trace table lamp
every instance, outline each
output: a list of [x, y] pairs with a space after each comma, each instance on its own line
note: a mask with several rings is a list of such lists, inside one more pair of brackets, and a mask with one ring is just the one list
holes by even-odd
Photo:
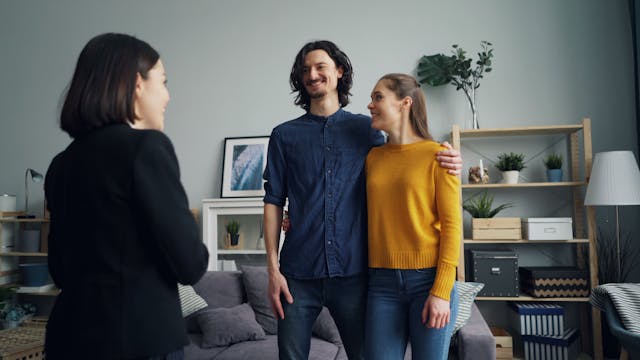
[[25, 198], [24, 215], [18, 216], [21, 218], [35, 218], [35, 215], [30, 215], [28, 210], [29, 200], [29, 188], [28, 184], [29, 184], [28, 178], [30, 177], [33, 182], [41, 182], [43, 179], [43, 175], [37, 171], [28, 167], [25, 173]]

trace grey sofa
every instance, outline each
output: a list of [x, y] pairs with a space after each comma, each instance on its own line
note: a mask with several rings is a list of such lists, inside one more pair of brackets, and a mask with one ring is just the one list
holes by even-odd
[[[208, 307], [197, 312], [186, 318], [190, 342], [185, 348], [185, 360], [207, 360], [211, 359], [222, 360], [230, 359], [257, 360], [278, 360], [277, 341], [277, 323], [271, 312], [266, 294], [267, 288], [267, 276], [265, 268], [245, 267], [244, 272], [208, 272], [193, 288], [207, 302]], [[210, 313], [216, 309], [236, 307], [244, 303], [249, 303], [255, 315], [255, 320], [266, 330], [261, 340], [237, 342], [223, 346], [203, 347], [206, 336], [201, 328], [203, 314]], [[453, 346], [458, 351], [452, 351], [453, 358], [481, 360], [486, 359], [495, 359], [495, 343], [488, 326], [475, 305], [473, 303], [469, 322], [459, 330]], [[309, 359], [321, 360], [348, 359], [342, 346], [337, 329], [327, 310], [323, 309], [314, 326]], [[216, 324], [231, 330], [235, 327], [246, 326], [240, 320], [233, 324]], [[410, 349], [406, 358], [410, 360]]]

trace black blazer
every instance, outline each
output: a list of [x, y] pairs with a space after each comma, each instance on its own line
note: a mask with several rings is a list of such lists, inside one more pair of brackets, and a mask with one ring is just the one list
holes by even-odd
[[62, 152], [55, 157], [49, 167], [45, 182], [45, 193], [51, 216], [49, 240], [49, 269], [56, 286], [62, 289], [56, 300], [47, 325], [45, 349], [47, 359], [118, 359], [165, 354], [182, 348], [187, 342], [176, 283], [193, 284], [205, 273], [208, 262], [208, 251], [199, 238], [199, 231], [189, 208], [185, 193], [181, 184], [177, 159], [170, 140], [161, 132], [150, 130], [135, 130], [126, 125], [110, 125], [76, 139]]

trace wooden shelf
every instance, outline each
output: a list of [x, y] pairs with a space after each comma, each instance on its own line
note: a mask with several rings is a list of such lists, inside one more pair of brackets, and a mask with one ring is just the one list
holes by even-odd
[[565, 134], [569, 134], [574, 133], [583, 129], [582, 123], [577, 125], [564, 125], [542, 126], [521, 127], [511, 128], [479, 129], [461, 129], [459, 133], [461, 138], [466, 138], [483, 137], [483, 138], [495, 136], [523, 136], [542, 135]]
[[260, 254], [265, 254], [266, 256], [266, 250], [253, 250], [243, 249], [231, 250], [219, 249], [218, 252], [220, 254], [245, 254], [249, 255]]
[[537, 188], [560, 187], [573, 187], [586, 186], [588, 182], [580, 181], [576, 181], [572, 182], [536, 182], [528, 183], [506, 184], [499, 183], [481, 184], [462, 184], [462, 190], [466, 189], [501, 188]]
[[529, 244], [536, 245], [551, 244], [580, 243], [589, 243], [589, 239], [580, 239], [558, 240], [528, 240], [524, 239], [514, 240], [481, 240], [465, 239], [462, 241], [466, 244], [473, 244], [477, 245], [488, 244]]
[[0, 217], [0, 223], [49, 223], [51, 219], [43, 218], [27, 218], [7, 217]]
[[17, 256], [36, 257], [44, 257], [48, 256], [48, 253], [32, 252], [0, 252], [0, 256]]
[[543, 302], [589, 302], [589, 297], [569, 297], [547, 298], [539, 298], [530, 296], [528, 295], [522, 294], [517, 297], [492, 297], [480, 296], [476, 297], [476, 300], [483, 301], [523, 301], [530, 302], [528, 301]]

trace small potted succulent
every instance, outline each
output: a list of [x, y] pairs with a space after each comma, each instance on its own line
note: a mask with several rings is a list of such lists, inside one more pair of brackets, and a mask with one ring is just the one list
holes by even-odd
[[17, 327], [21, 324], [26, 320], [32, 318], [36, 311], [35, 305], [31, 304], [26, 304], [8, 303], [0, 312], [0, 321], [4, 329], [8, 329]]
[[240, 236], [239, 231], [240, 225], [238, 221], [233, 219], [226, 224], [227, 237], [226, 235], [227, 241], [227, 246], [231, 248], [234, 248], [239, 246], [239, 242]]
[[563, 159], [561, 155], [554, 153], [550, 153], [543, 161], [545, 166], [547, 170], [547, 178], [549, 182], [561, 182], [563, 175], [562, 171]]
[[503, 179], [504, 183], [509, 184], [514, 184], [518, 183], [519, 172], [526, 167], [524, 164], [524, 154], [517, 154], [512, 152], [508, 154], [504, 153], [498, 155], [498, 161], [495, 166], [502, 172]]
[[521, 222], [520, 218], [505, 217], [501, 218], [494, 218], [495, 215], [507, 208], [513, 207], [513, 203], [508, 203], [502, 204], [494, 208], [493, 205], [494, 198], [485, 191], [476, 199], [476, 194], [463, 202], [463, 209], [469, 213], [472, 217], [472, 238], [475, 240], [515, 239], [520, 239]]

